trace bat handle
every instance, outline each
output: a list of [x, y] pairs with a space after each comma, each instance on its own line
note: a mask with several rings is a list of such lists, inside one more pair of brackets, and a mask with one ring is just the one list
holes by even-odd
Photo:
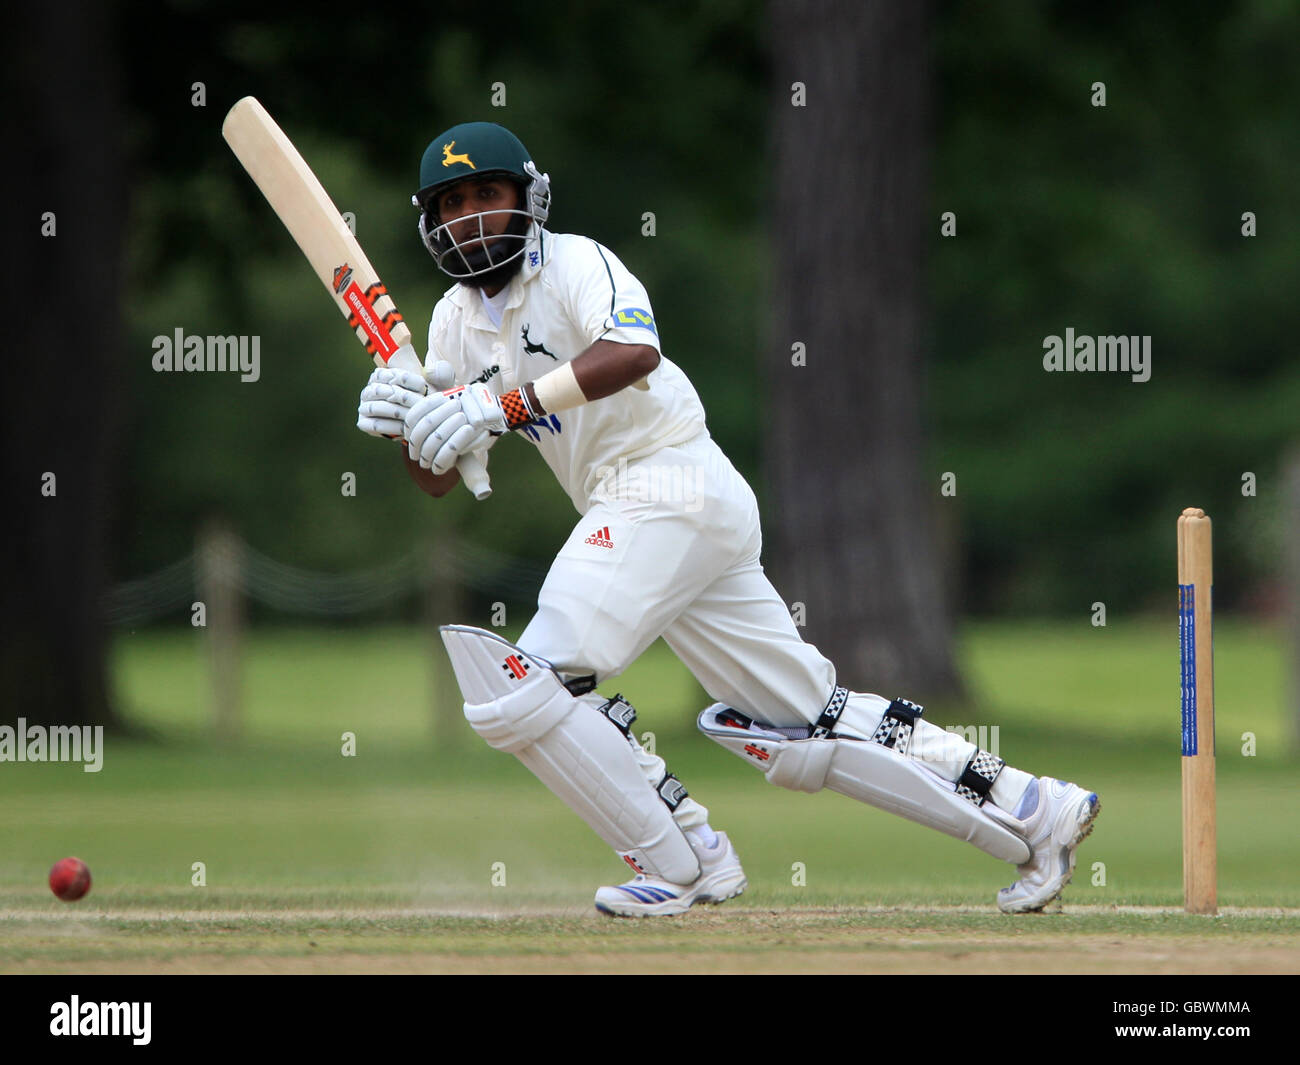
[[466, 486], [478, 501], [486, 499], [492, 492], [488, 473], [482, 459], [478, 453], [472, 452], [460, 458], [457, 467]]
[[[486, 467], [481, 457], [474, 452], [461, 457], [456, 466], [466, 486], [477, 500], [481, 501], [489, 497], [492, 491]], [[411, 343], [404, 343], [386, 361], [379, 355], [374, 356], [376, 363], [395, 367], [423, 375], [423, 366]]]

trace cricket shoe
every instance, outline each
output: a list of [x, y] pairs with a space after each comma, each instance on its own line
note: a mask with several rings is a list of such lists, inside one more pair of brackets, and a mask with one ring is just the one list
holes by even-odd
[[683, 885], [641, 874], [622, 885], [601, 887], [594, 896], [597, 911], [613, 916], [630, 917], [679, 915], [698, 902], [720, 903], [740, 894], [747, 885], [747, 880], [735, 850], [725, 833], [718, 832], [715, 847], [707, 848], [691, 833], [687, 832], [687, 838], [699, 859], [701, 874], [692, 884]]
[[1031, 860], [1017, 867], [1021, 878], [997, 894], [998, 906], [1004, 913], [1017, 913], [1040, 911], [1060, 896], [1074, 873], [1077, 847], [1091, 832], [1100, 809], [1098, 796], [1070, 783], [1042, 776], [1038, 781], [1038, 805], [1035, 811], [1021, 826], [1031, 853]]

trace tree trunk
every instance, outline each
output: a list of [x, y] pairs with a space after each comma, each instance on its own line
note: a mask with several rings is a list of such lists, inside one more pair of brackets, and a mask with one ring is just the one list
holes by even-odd
[[[770, 411], [765, 460], [770, 479], [769, 552], [775, 579], [788, 601], [806, 604], [806, 636], [837, 664], [841, 684], [882, 694], [924, 699], [961, 692], [952, 654], [952, 625], [941, 576], [936, 519], [941, 484], [927, 479], [922, 411], [924, 250], [931, 219], [928, 195], [930, 59], [928, 5], [880, 0], [773, 0], [771, 8], [776, 87], [774, 133], [776, 318], [769, 363]], [[793, 365], [795, 343], [806, 345], [806, 365]], [[805, 106], [797, 106], [795, 82], [806, 86]]]
[[121, 369], [118, 350], [121, 263], [126, 207], [120, 98], [111, 5], [83, 0], [65, 4], [18, 5], [8, 15], [8, 172], [11, 200], [6, 209], [20, 239], [8, 262], [10, 385], [3, 422], [5, 483], [8, 495], [4, 537], [5, 578], [0, 584], [0, 682], [5, 693], [0, 718], [46, 724], [115, 724], [108, 695], [105, 663], [106, 629], [103, 612], [114, 426]]

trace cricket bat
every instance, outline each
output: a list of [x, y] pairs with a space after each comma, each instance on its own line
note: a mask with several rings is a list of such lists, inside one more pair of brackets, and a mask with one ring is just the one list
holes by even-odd
[[[238, 159], [282, 221], [377, 366], [390, 366], [422, 374], [422, 364], [412, 345], [410, 331], [390, 295], [339, 212], [303, 158], [256, 98], [248, 96], [235, 103], [223, 121], [222, 134]], [[479, 454], [467, 454], [456, 465], [467, 487], [480, 501], [492, 493], [486, 468]]]

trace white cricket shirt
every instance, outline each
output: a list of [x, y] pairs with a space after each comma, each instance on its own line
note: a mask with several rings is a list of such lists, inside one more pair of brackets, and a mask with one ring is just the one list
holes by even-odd
[[525, 252], [525, 263], [503, 292], [507, 297], [498, 328], [489, 317], [479, 291], [457, 284], [435, 305], [430, 325], [426, 369], [441, 358], [452, 365], [457, 383], [485, 382], [497, 396], [531, 382], [582, 353], [596, 340], [648, 345], [661, 352], [660, 363], [644, 382], [601, 400], [550, 415], [517, 433], [533, 441], [580, 513], [590, 509], [592, 492], [621, 459], [628, 462], [706, 434], [704, 411], [696, 391], [682, 370], [663, 355], [646, 289], [610, 251], [588, 237], [543, 231]]

